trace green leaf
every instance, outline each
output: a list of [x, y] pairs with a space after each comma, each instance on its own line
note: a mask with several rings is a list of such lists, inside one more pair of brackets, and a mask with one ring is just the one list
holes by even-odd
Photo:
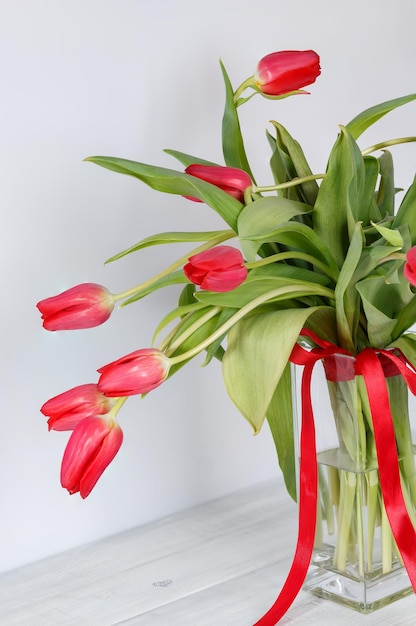
[[166, 275], [159, 279], [153, 282], [146, 283], [144, 287], [122, 303], [120, 306], [123, 307], [139, 300], [153, 292], [159, 289], [169, 286], [179, 284], [187, 283], [188, 280], [184, 273], [182, 269]]
[[406, 333], [399, 337], [389, 345], [386, 347], [389, 349], [398, 348], [404, 355], [413, 366], [416, 367], [416, 334], [412, 333]]
[[98, 156], [88, 157], [85, 161], [92, 162], [112, 171], [137, 178], [152, 188], [158, 191], [186, 196], [197, 197], [216, 211], [232, 229], [236, 230], [237, 218], [242, 206], [239, 201], [218, 187], [188, 174], [165, 168], [148, 165], [142, 163], [114, 157]]
[[258, 240], [252, 241], [249, 239], [253, 236], [258, 236], [276, 229], [279, 225], [288, 221], [295, 216], [311, 212], [313, 208], [308, 205], [276, 196], [270, 196], [261, 198], [247, 205], [241, 212], [238, 219], [238, 232], [240, 236], [242, 249], [245, 256], [248, 261], [253, 261], [256, 257], [256, 255], [263, 242]]
[[[318, 272], [313, 269], [309, 269], [297, 266], [284, 262], [273, 262], [271, 263], [255, 267], [250, 269], [249, 280], [256, 278], [254, 277], [279, 276], [287, 279], [287, 283], [291, 283], [293, 279], [309, 283], [317, 283], [323, 285], [328, 285], [332, 283], [331, 278], [326, 274]], [[292, 252], [284, 253], [289, 255], [293, 254], [297, 254]], [[274, 257], [268, 257], [269, 259]]]
[[382, 216], [394, 214], [395, 186], [394, 185], [394, 174], [393, 159], [391, 153], [388, 151], [384, 151], [382, 155], [379, 159], [380, 169], [380, 184], [377, 199], [377, 203]]
[[[276, 147], [286, 154], [288, 158], [286, 160], [287, 168], [285, 180], [278, 181], [282, 183], [297, 177], [303, 178], [312, 174], [311, 170], [300, 145], [279, 122], [272, 121], [277, 133], [276, 140]], [[316, 181], [310, 181], [295, 187], [300, 200], [314, 207], [319, 187]]]
[[399, 312], [397, 316], [397, 322], [394, 328], [392, 338], [397, 340], [400, 335], [413, 326], [416, 322], [416, 298], [414, 295], [410, 300]]
[[223, 377], [228, 394], [242, 414], [252, 426], [255, 433], [259, 432], [263, 423], [279, 381], [284, 371], [301, 329], [310, 315], [317, 310], [317, 306], [304, 309], [288, 309], [247, 316], [235, 324], [228, 333], [227, 349], [223, 358]]
[[305, 325], [314, 332], [318, 336], [322, 339], [329, 341], [335, 345], [339, 345], [337, 330], [335, 308], [332, 306], [322, 306], [308, 318], [307, 322]]
[[182, 290], [179, 297], [178, 302], [178, 306], [184, 306], [190, 304], [195, 304], [195, 297], [194, 295], [196, 290], [196, 286], [192, 283], [188, 283]]
[[382, 236], [387, 242], [396, 247], [400, 250], [404, 246], [403, 238], [399, 231], [395, 229], [387, 228], [375, 223], [372, 223], [374, 227]]
[[363, 304], [364, 311], [367, 319], [367, 332], [371, 347], [378, 348], [382, 348], [389, 344], [397, 335], [395, 330], [397, 322], [406, 306], [414, 297], [407, 282], [402, 278], [400, 283], [386, 283], [385, 276], [371, 276], [356, 284], [356, 288], [360, 294]]
[[363, 210], [361, 216], [364, 226], [368, 223], [370, 219], [377, 221], [381, 221], [381, 214], [378, 206], [375, 200], [375, 191], [378, 179], [379, 169], [379, 163], [378, 159], [372, 156], [365, 156], [363, 160], [365, 169], [365, 180], [363, 192], [363, 197], [362, 201], [363, 205]]
[[264, 296], [277, 289], [280, 292], [272, 297], [270, 301], [277, 302], [289, 299], [315, 295], [330, 299], [334, 297], [333, 291], [317, 283], [310, 283], [285, 277], [275, 276], [262, 276], [256, 275], [251, 278], [249, 273], [249, 277], [240, 286], [229, 292], [217, 293], [202, 290], [195, 293], [195, 297], [200, 301], [215, 306], [240, 308], [254, 301], [256, 298]]
[[247, 158], [240, 126], [236, 105], [234, 101], [234, 92], [230, 80], [223, 64], [220, 62], [225, 85], [226, 95], [225, 107], [222, 122], [222, 146], [224, 158], [226, 165], [230, 167], [240, 168], [248, 173], [254, 183], [254, 178]]
[[164, 152], [175, 158], [180, 162], [186, 167], [192, 164], [198, 164], [214, 166], [218, 166], [220, 164], [191, 155], [178, 151], [170, 149], [165, 149]]
[[411, 244], [412, 246], [416, 244], [416, 176], [403, 199], [391, 226], [394, 228], [408, 223], [411, 235]]
[[227, 231], [197, 231], [195, 232], [166, 232], [152, 235], [142, 240], [125, 250], [113, 256], [106, 261], [107, 264], [144, 248], [164, 244], [209, 241], [215, 239], [223, 234], [226, 234]]
[[[258, 235], [251, 235], [250, 240], [255, 242], [259, 241], [263, 243], [268, 242], [276, 242], [306, 253], [324, 263], [328, 269], [329, 274], [336, 279], [338, 275], [338, 268], [330, 250], [313, 229], [304, 224], [292, 221], [281, 225], [280, 227], [269, 232]], [[244, 240], [240, 237], [242, 246]]]
[[[223, 347], [221, 345], [227, 333], [225, 333], [217, 339], [206, 348], [206, 356], [205, 360], [203, 364], [204, 366], [208, 365], [213, 358], [217, 358], [222, 361], [223, 356], [225, 352]], [[216, 318], [216, 325], [215, 330], [228, 320], [231, 317], [236, 313], [236, 309], [226, 308], [221, 310], [219, 314]]]
[[371, 274], [377, 267], [381, 263], [390, 256], [401, 249], [401, 247], [393, 247], [390, 245], [384, 245], [380, 244], [378, 245], [373, 245], [365, 248], [362, 253], [359, 263], [353, 277], [353, 282], [358, 282]]
[[365, 110], [358, 115], [346, 125], [346, 127], [353, 138], [356, 139], [373, 124], [385, 115], [396, 108], [399, 107], [416, 99], [416, 94], [411, 94], [406, 96], [401, 97], [381, 103]]
[[358, 296], [352, 281], [353, 276], [361, 257], [364, 240], [361, 224], [357, 222], [345, 260], [340, 272], [338, 281], [335, 289], [336, 311], [338, 334], [341, 346], [353, 353], [355, 346], [355, 333], [357, 322], [357, 316], [359, 315]]
[[272, 435], [278, 457], [279, 465], [282, 471], [286, 487], [290, 496], [296, 501], [296, 472], [294, 446], [294, 436], [291, 385], [291, 377], [290, 364], [287, 364], [277, 385], [267, 411], [267, 419]]
[[362, 201], [365, 190], [365, 171], [363, 158], [357, 145], [346, 129], [341, 127], [341, 131], [331, 152], [325, 177], [322, 181], [315, 204], [314, 219], [314, 232], [328, 248], [340, 268], [344, 261], [347, 249], [355, 227], [355, 223], [362, 220], [363, 214], [368, 212], [367, 206], [363, 209]]

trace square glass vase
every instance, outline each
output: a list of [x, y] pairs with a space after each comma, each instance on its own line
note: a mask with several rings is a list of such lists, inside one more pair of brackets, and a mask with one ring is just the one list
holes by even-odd
[[[317, 445], [318, 483], [318, 499], [314, 550], [304, 589], [319, 597], [328, 599], [363, 613], [369, 613], [414, 592], [396, 546], [386, 514], [380, 485], [370, 410], [363, 378], [354, 374], [354, 358], [342, 354], [322, 362], [312, 380], [312, 399], [314, 410]], [[391, 376], [391, 371], [386, 379], [395, 429], [403, 493], [409, 515], [415, 525], [416, 482], [415, 453], [409, 420], [407, 387], [400, 375]], [[292, 370], [292, 378], [295, 436], [295, 444], [299, 453], [301, 403], [299, 390], [300, 368], [295, 365]]]

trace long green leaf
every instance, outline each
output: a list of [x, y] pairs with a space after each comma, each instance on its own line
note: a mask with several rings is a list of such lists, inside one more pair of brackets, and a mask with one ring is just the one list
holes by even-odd
[[388, 349], [397, 348], [401, 351], [413, 366], [416, 367], [416, 333], [406, 333], [396, 339], [387, 347]]
[[[307, 253], [311, 256], [315, 257], [326, 265], [331, 275], [336, 279], [338, 275], [338, 268], [334, 258], [329, 248], [313, 229], [301, 223], [291, 221], [281, 225], [280, 227], [269, 232], [258, 235], [251, 235], [250, 240], [254, 242], [258, 241], [263, 242], [277, 242]], [[244, 240], [240, 237], [242, 245]]]
[[[286, 180], [292, 179], [296, 177], [302, 178], [311, 175], [312, 171], [306, 159], [303, 151], [300, 145], [280, 123], [272, 121], [277, 133], [276, 142], [277, 146], [287, 155], [289, 161], [285, 161], [292, 166], [292, 171], [287, 172], [288, 176]], [[318, 191], [318, 183], [313, 180], [295, 187], [298, 194], [299, 199], [312, 206], [315, 204]], [[284, 180], [279, 182], [285, 182]]]
[[[314, 232], [328, 248], [341, 269], [355, 226], [355, 222], [362, 221], [363, 206], [362, 202], [365, 191], [365, 170], [363, 158], [357, 145], [346, 129], [341, 127], [341, 131], [329, 157], [327, 172], [321, 184], [315, 205], [314, 218]], [[363, 213], [368, 213], [366, 206]]]
[[359, 298], [352, 280], [354, 274], [361, 257], [364, 241], [361, 224], [357, 222], [344, 263], [341, 269], [338, 281], [335, 289], [336, 309], [338, 336], [342, 346], [353, 353], [355, 345], [355, 333], [357, 318], [359, 311]]
[[347, 124], [346, 127], [354, 139], [358, 139], [359, 136], [373, 124], [385, 115], [396, 108], [408, 103], [416, 99], [416, 94], [411, 94], [406, 96], [401, 97], [381, 103], [375, 106], [369, 108], [362, 112]]
[[416, 244], [416, 176], [403, 199], [392, 224], [392, 228], [396, 228], [401, 225], [408, 223], [412, 239], [411, 240], [412, 246]]
[[202, 290], [195, 293], [195, 297], [200, 301], [215, 306], [226, 307], [230, 306], [239, 309], [258, 298], [274, 290], [279, 289], [279, 293], [274, 296], [271, 301], [276, 302], [282, 301], [294, 298], [301, 298], [305, 296], [320, 296], [324, 298], [331, 299], [335, 297], [333, 291], [317, 283], [309, 283], [307, 282], [280, 276], [268, 276], [256, 275], [252, 278], [249, 273], [249, 278], [238, 287], [231, 291], [222, 293], [220, 292], [216, 293]]
[[382, 216], [393, 215], [394, 213], [395, 188], [394, 183], [394, 173], [393, 160], [391, 152], [385, 150], [378, 160], [379, 160], [380, 170], [380, 182], [377, 200], [378, 205]]
[[166, 232], [153, 235], [146, 238], [137, 243], [125, 250], [113, 256], [105, 262], [109, 263], [119, 259], [127, 255], [148, 247], [164, 244], [207, 241], [215, 239], [228, 231], [197, 231], [195, 232]]
[[92, 162], [112, 171], [137, 178], [155, 190], [169, 193], [198, 198], [214, 209], [232, 229], [236, 231], [237, 218], [242, 206], [239, 201], [218, 187], [195, 177], [178, 171], [114, 157], [98, 156], [88, 157], [85, 161]]
[[191, 155], [178, 151], [170, 149], [165, 149], [164, 152], [175, 158], [180, 162], [186, 167], [192, 164], [200, 164], [214, 166], [218, 166], [218, 164], [214, 162], [210, 161]]
[[287, 364], [278, 383], [267, 411], [267, 419], [274, 442], [280, 467], [282, 471], [286, 487], [290, 496], [296, 501], [296, 473], [294, 443], [293, 414], [292, 406], [291, 379], [290, 364]]
[[251, 241], [251, 236], [257, 236], [275, 229], [281, 224], [290, 220], [295, 216], [310, 213], [313, 209], [308, 205], [276, 196], [270, 196], [261, 198], [247, 205], [241, 212], [238, 219], [238, 232], [240, 236], [242, 249], [245, 256], [248, 261], [253, 261], [262, 243], [261, 241]]
[[300, 331], [308, 318], [319, 307], [310, 307], [305, 309], [290, 309], [251, 315], [240, 320], [228, 333], [227, 349], [223, 358], [223, 377], [228, 394], [242, 414], [252, 426], [255, 433], [259, 432], [263, 423], [277, 385], [282, 375]]
[[230, 167], [240, 168], [248, 173], [254, 183], [254, 178], [247, 158], [240, 126], [236, 105], [234, 101], [234, 92], [230, 80], [223, 64], [220, 62], [222, 72], [225, 85], [226, 99], [222, 122], [222, 146], [224, 158], [226, 165]]

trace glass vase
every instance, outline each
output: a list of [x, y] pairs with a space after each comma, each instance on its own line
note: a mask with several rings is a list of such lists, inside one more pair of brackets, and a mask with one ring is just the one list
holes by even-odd
[[[380, 485], [370, 408], [363, 378], [355, 375], [355, 360], [352, 356], [336, 355], [324, 359], [316, 365], [311, 387], [317, 441], [318, 489], [317, 521], [313, 556], [304, 589], [320, 597], [329, 599], [363, 613], [369, 613], [413, 592], [409, 579], [398, 552], [385, 511]], [[408, 389], [402, 377], [389, 371], [386, 378], [398, 452], [403, 494], [410, 517], [415, 524], [416, 485], [416, 472], [408, 405]], [[291, 366], [294, 397], [295, 437], [298, 458], [301, 410], [300, 391], [301, 367]]]

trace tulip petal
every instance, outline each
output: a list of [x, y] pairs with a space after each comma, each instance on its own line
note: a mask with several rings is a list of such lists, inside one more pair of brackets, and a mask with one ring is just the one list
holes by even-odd
[[51, 331], [84, 329], [95, 327], [105, 322], [110, 316], [114, 307], [114, 299], [112, 295], [105, 287], [92, 283], [84, 283], [71, 288], [55, 296], [43, 300], [38, 303], [37, 307], [42, 316], [44, 329]]
[[123, 434], [121, 429], [116, 424], [102, 442], [101, 446], [97, 451], [86, 468], [80, 482], [79, 488], [80, 496], [84, 499], [88, 496], [105, 470], [114, 458], [119, 450], [123, 440]]
[[101, 375], [98, 382], [98, 389], [104, 394], [109, 397], [114, 397], [127, 396], [147, 393], [160, 385], [166, 378], [169, 372], [170, 364], [169, 358], [165, 354], [159, 350], [154, 348], [136, 350], [135, 351], [119, 359], [100, 368], [98, 371]]
[[100, 447], [102, 442], [108, 433], [108, 424], [102, 418], [96, 417], [89, 417], [81, 421], [74, 430], [69, 439], [63, 457], [61, 467], [61, 485], [65, 488], [72, 494], [79, 491], [81, 478], [89, 462], [94, 456], [96, 449]]
[[201, 288], [208, 291], [223, 292], [231, 291], [240, 285], [244, 281], [247, 276], [247, 269], [239, 267], [220, 272], [209, 272], [201, 283]]
[[49, 430], [54, 430], [61, 431], [74, 429], [81, 420], [87, 417], [98, 415], [104, 415], [110, 411], [114, 402], [102, 394], [98, 389], [96, 384], [91, 383], [78, 386], [64, 392], [50, 399], [44, 403], [40, 410], [44, 416], [49, 417], [48, 424]]

